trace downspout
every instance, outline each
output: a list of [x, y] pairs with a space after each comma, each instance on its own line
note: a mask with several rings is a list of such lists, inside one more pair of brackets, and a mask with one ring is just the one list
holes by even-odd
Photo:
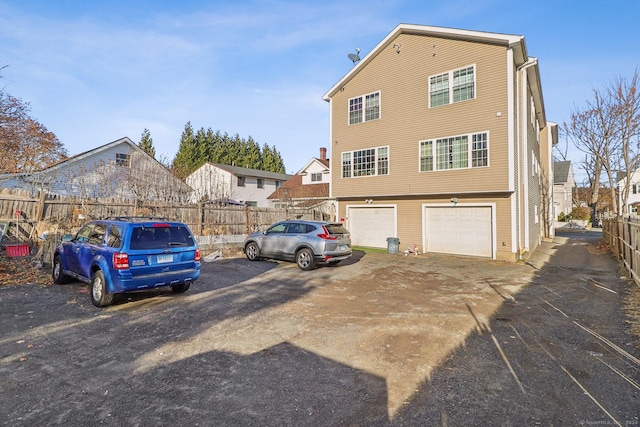
[[[518, 85], [523, 82], [521, 91], [517, 91], [521, 97], [517, 114], [519, 115], [518, 126], [518, 135], [520, 143], [518, 149], [521, 154], [522, 161], [519, 168], [519, 175], [523, 178], [517, 182], [522, 182], [522, 186], [518, 185], [518, 202], [522, 198], [523, 212], [522, 216], [524, 225], [524, 246], [522, 243], [522, 234], [518, 229], [518, 251], [517, 256], [520, 261], [522, 258], [523, 249], [529, 250], [529, 235], [530, 231], [529, 218], [529, 209], [528, 188], [529, 175], [528, 164], [528, 129], [527, 124], [528, 116], [526, 113], [529, 103], [527, 98], [528, 88], [528, 82], [525, 70], [537, 64], [537, 58], [529, 58], [524, 64], [517, 68]], [[524, 191], [526, 197], [521, 197]]]

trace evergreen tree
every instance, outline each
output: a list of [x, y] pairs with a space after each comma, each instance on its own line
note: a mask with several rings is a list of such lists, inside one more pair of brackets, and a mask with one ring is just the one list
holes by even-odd
[[274, 171], [276, 168], [276, 160], [273, 155], [273, 153], [266, 142], [261, 149], [262, 165], [262, 169], [266, 171]]
[[196, 159], [196, 141], [191, 124], [187, 122], [181, 136], [180, 146], [174, 158], [172, 166], [177, 177], [184, 179], [199, 166], [194, 166]]
[[151, 137], [150, 132], [146, 127], [141, 135], [141, 139], [138, 146], [150, 156], [155, 158], [155, 148], [153, 145], [153, 141]]
[[248, 165], [247, 167], [254, 169], [263, 170], [262, 157], [259, 145], [255, 142], [250, 135], [246, 143], [247, 148], [246, 153], [246, 162]]

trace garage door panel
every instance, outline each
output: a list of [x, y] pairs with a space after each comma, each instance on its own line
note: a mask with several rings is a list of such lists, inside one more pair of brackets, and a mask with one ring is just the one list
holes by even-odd
[[456, 207], [425, 207], [425, 234], [426, 246], [426, 251], [466, 255], [492, 257], [493, 253], [492, 216], [492, 207], [480, 207], [458, 206]]
[[352, 245], [356, 246], [373, 247], [378, 247], [383, 248], [387, 246], [386, 237], [395, 237], [395, 207], [348, 207], [348, 228], [351, 235]]

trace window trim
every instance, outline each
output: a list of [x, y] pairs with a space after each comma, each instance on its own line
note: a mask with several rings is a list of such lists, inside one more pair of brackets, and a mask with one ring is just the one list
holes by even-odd
[[[379, 90], [373, 92], [353, 97], [348, 99], [348, 113], [347, 122], [349, 126], [353, 125], [381, 119], [381, 91]], [[368, 106], [368, 97], [377, 97], [377, 103], [372, 106]], [[359, 106], [358, 110], [352, 110], [353, 105]], [[351, 119], [356, 116], [356, 121]], [[375, 113], [370, 112], [375, 109]], [[358, 112], [358, 114], [351, 114]]]
[[[475, 63], [455, 69], [454, 69], [441, 73], [428, 76], [427, 80], [428, 92], [428, 108], [435, 108], [475, 99], [477, 98], [477, 67]], [[471, 68], [473, 71], [473, 78], [472, 87], [473, 95], [472, 97], [463, 99], [458, 101], [454, 100], [455, 88], [461, 86], [461, 85], [456, 86], [454, 74]], [[442, 77], [447, 75], [447, 84], [448, 88], [447, 95], [447, 102], [442, 104], [432, 105], [432, 86], [431, 79]]]
[[[356, 178], [376, 176], [386, 176], [390, 175], [390, 147], [386, 145], [377, 147], [354, 150], [341, 153], [341, 178]], [[361, 153], [357, 156], [360, 161], [357, 164], [359, 168], [356, 168], [356, 153]], [[373, 157], [366, 152], [374, 150]], [[367, 172], [373, 170], [373, 174]], [[386, 173], [380, 173], [381, 170]], [[383, 149], [383, 153], [379, 152]], [[370, 165], [373, 167], [366, 167]]]
[[[490, 131], [483, 131], [444, 137], [431, 138], [418, 141], [418, 173], [424, 173], [457, 170], [483, 168], [490, 166], [489, 149], [490, 151]], [[460, 159], [450, 158], [447, 164], [453, 164], [452, 167], [440, 168], [439, 165], [438, 141], [448, 141], [452, 146], [458, 141], [466, 138], [466, 152], [459, 152], [458, 154], [466, 155], [466, 166], [460, 167], [453, 167]], [[486, 139], [482, 138], [486, 143], [486, 147], [481, 149], [474, 150], [474, 136], [479, 135], [486, 135]], [[430, 147], [431, 155], [430, 156], [423, 152], [423, 147], [428, 145], [432, 146]], [[482, 158], [486, 158], [485, 164], [474, 166], [475, 161], [484, 159]], [[475, 151], [480, 152], [485, 152], [486, 156], [482, 157], [474, 156]], [[431, 159], [430, 163], [422, 163], [426, 159]], [[427, 168], [430, 164], [431, 168]]]

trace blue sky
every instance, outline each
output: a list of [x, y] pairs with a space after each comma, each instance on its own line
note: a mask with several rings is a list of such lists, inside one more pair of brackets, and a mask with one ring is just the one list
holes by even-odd
[[[539, 59], [547, 118], [560, 124], [569, 120], [571, 110], [618, 77], [630, 77], [640, 64], [639, 2], [635, 0], [522, 2], [496, 0], [448, 1], [340, 1], [211, 1], [190, 0], [172, 1], [0, 0], [0, 66], [9, 66], [0, 72], [0, 85], [8, 93], [31, 104], [31, 115], [55, 133], [72, 155], [127, 136], [137, 143], [145, 127], [149, 129], [158, 155], [172, 160], [187, 121], [196, 129], [209, 128], [274, 146], [282, 154], [288, 174], [296, 172], [319, 154], [319, 147], [329, 147], [329, 106], [321, 96], [354, 66], [347, 56], [360, 47], [362, 58], [399, 23], [421, 24], [491, 32], [524, 35], [529, 55]], [[568, 158], [578, 162], [581, 153], [571, 150]]]

